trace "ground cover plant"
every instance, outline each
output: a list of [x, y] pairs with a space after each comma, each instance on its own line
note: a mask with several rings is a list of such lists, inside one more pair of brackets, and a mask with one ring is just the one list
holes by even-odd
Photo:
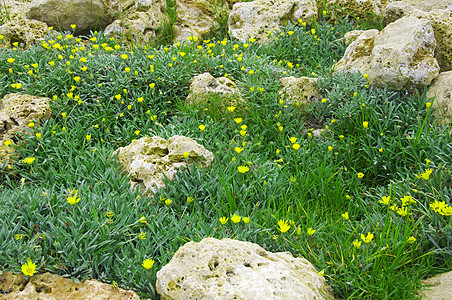
[[[94, 278], [136, 291], [143, 297], [158, 298], [154, 289], [157, 271], [165, 265], [180, 246], [191, 240], [198, 241], [205, 237], [232, 238], [254, 242], [270, 251], [288, 251], [308, 259], [327, 280], [339, 299], [413, 299], [423, 277], [451, 270], [451, 206], [452, 182], [451, 173], [452, 141], [449, 127], [438, 125], [432, 114], [432, 99], [426, 99], [424, 90], [399, 92], [373, 88], [365, 74], [332, 74], [331, 65], [342, 57], [346, 47], [339, 40], [347, 32], [363, 24], [351, 18], [329, 23], [326, 13], [322, 20], [309, 27], [304, 21], [284, 27], [281, 32], [267, 32], [275, 37], [270, 43], [258, 44], [252, 39], [243, 44], [224, 36], [202, 41], [192, 38], [185, 42], [156, 48], [124, 44], [97, 31], [86, 37], [75, 37], [69, 32], [60, 33], [25, 51], [18, 49], [0, 50], [0, 97], [15, 92], [51, 98], [52, 118], [44, 122], [28, 124], [28, 133], [8, 142], [17, 152], [14, 163], [2, 167], [0, 194], [0, 271], [22, 272], [26, 275], [49, 271], [77, 280]], [[121, 174], [112, 151], [141, 137], [157, 135], [167, 138], [176, 134], [190, 136], [215, 154], [212, 167], [203, 170], [192, 165], [187, 171], [179, 173], [151, 198], [130, 189], [127, 178]], [[203, 72], [231, 78], [247, 102], [241, 106], [216, 106], [222, 99], [213, 98], [210, 104], [194, 106], [184, 102], [189, 92], [189, 79]], [[287, 76], [318, 76], [322, 99], [307, 104], [289, 103], [286, 95], [280, 95], [278, 79]]]

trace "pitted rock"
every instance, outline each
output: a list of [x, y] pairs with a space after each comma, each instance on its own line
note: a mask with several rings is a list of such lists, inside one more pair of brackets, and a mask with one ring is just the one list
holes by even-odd
[[270, 31], [272, 32], [279, 31], [280, 26], [290, 22], [297, 23], [300, 18], [308, 23], [317, 18], [317, 6], [315, 0], [257, 0], [250, 2], [242, 2], [234, 4], [233, 8], [229, 15], [228, 24], [231, 36], [245, 43], [249, 38], [254, 38], [258, 40], [267, 40], [266, 34]]
[[[131, 189], [138, 188], [149, 196], [158, 189], [165, 186], [163, 180], [165, 176], [169, 179], [172, 180], [178, 171], [185, 169], [192, 163], [205, 167], [209, 166], [212, 162], [214, 157], [212, 152], [208, 151], [194, 140], [188, 137], [182, 136], [174, 136], [166, 140], [158, 136], [144, 137], [134, 141], [126, 147], [122, 147], [116, 150], [113, 155], [118, 154], [118, 160], [123, 169], [130, 177]], [[184, 159], [184, 152], [188, 152], [188, 159]]]
[[295, 258], [288, 252], [272, 253], [253, 243], [227, 239], [206, 238], [198, 243], [190, 242], [178, 249], [171, 261], [158, 272], [156, 287], [163, 300], [190, 299], [210, 299], [214, 300], [235, 299], [259, 300], [274, 299], [296, 300], [309, 299], [333, 299], [332, 289], [327, 286], [325, 280], [305, 258]]
[[44, 40], [44, 37], [52, 31], [49, 28], [46, 23], [35, 20], [22, 19], [20, 20], [14, 20], [6, 23], [0, 26], [0, 35], [4, 36], [3, 40], [0, 43], [0, 48], [11, 48], [16, 47], [12, 44], [18, 42], [18, 49], [28, 49], [29, 47], [42, 40]]
[[387, 85], [390, 89], [396, 90], [420, 88], [424, 86], [428, 86], [431, 82], [439, 73], [439, 67], [438, 63], [434, 57], [434, 53], [436, 44], [432, 26], [428, 20], [411, 17], [405, 17], [390, 24], [377, 34], [367, 31], [359, 36], [355, 41], [348, 46], [343, 57], [334, 67], [334, 71], [339, 71], [354, 72], [359, 71], [363, 74], [368, 74], [370, 82], [377, 86], [383, 86]]
[[298, 78], [292, 76], [288, 77], [284, 77], [279, 80], [282, 87], [279, 92], [279, 93], [288, 104], [299, 106], [306, 106], [310, 102], [321, 97], [321, 92], [316, 86], [317, 78], [302, 77]]
[[100, 282], [92, 279], [76, 283], [67, 278], [55, 274], [47, 273], [37, 274], [31, 277], [27, 280], [23, 274], [16, 275], [10, 272], [0, 275], [0, 290], [7, 293], [0, 297], [4, 300], [21, 299], [71, 299], [76, 300], [81, 299], [102, 300], [100, 299], [119, 300], [139, 300], [140, 298], [135, 292], [113, 287], [112, 285]]
[[431, 98], [435, 97], [433, 101], [432, 107], [434, 108], [434, 112], [435, 116], [439, 119], [441, 123], [450, 124], [452, 117], [452, 71], [440, 73], [433, 81], [429, 87], [426, 94], [427, 98]]

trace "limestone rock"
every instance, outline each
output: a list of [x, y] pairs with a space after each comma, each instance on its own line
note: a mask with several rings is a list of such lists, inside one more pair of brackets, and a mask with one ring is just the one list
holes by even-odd
[[367, 31], [359, 36], [355, 41], [348, 46], [343, 57], [334, 67], [334, 71], [341, 71], [354, 72], [359, 71], [364, 74], [368, 74], [371, 82], [377, 86], [383, 86], [387, 85], [391, 89], [396, 90], [417, 88], [429, 85], [434, 78], [439, 74], [439, 67], [438, 63], [434, 57], [434, 51], [436, 44], [432, 26], [428, 20], [411, 17], [405, 17], [390, 24], [377, 34], [373, 31]]
[[11, 21], [16, 20], [24, 19], [26, 17], [25, 15], [29, 5], [32, 0], [4, 0], [0, 1], [0, 11], [4, 11], [7, 10]]
[[422, 300], [448, 300], [452, 298], [452, 270], [451, 272], [443, 273], [420, 282], [424, 285], [433, 285], [433, 287], [427, 287], [418, 293]]
[[312, 20], [317, 18], [317, 8], [315, 0], [257, 0], [250, 2], [242, 2], [234, 4], [233, 8], [229, 15], [228, 24], [231, 36], [245, 43], [247, 39], [254, 38], [258, 40], [264, 39], [268, 31], [274, 32], [279, 30], [280, 26], [289, 22], [297, 23], [300, 18], [309, 23]]
[[436, 44], [435, 56], [441, 69], [441, 72], [452, 70], [452, 6], [448, 9], [435, 9], [428, 12], [424, 12], [420, 10], [414, 10], [410, 12], [409, 16], [414, 17], [421, 19], [425, 19], [429, 20], [433, 28]]
[[186, 41], [189, 36], [197, 36], [199, 40], [204, 39], [219, 26], [215, 20], [215, 17], [228, 9], [225, 2], [208, 0], [199, 0], [195, 1], [185, 0], [177, 0], [176, 5], [177, 17], [175, 27], [175, 42], [179, 42]]
[[185, 102], [192, 105], [195, 104], [199, 104], [205, 106], [210, 106], [212, 99], [219, 98], [219, 103], [214, 103], [214, 105], [220, 106], [225, 109], [229, 106], [237, 106], [239, 102], [243, 102], [243, 100], [240, 93], [235, 90], [235, 83], [231, 80], [225, 77], [214, 78], [210, 73], [206, 72], [207, 73], [199, 74], [190, 80], [190, 92]]
[[388, 24], [408, 15], [412, 12], [429, 12], [433, 10], [444, 9], [452, 8], [452, 0], [406, 0], [393, 2], [388, 3], [384, 9], [383, 14], [383, 19], [385, 24]]
[[84, 299], [99, 300], [103, 299], [116, 300], [138, 300], [140, 299], [136, 292], [124, 290], [120, 288], [114, 288], [109, 284], [103, 283], [96, 280], [87, 280], [79, 283], [75, 283], [66, 278], [50, 273], [37, 274], [32, 276], [28, 282], [22, 274], [16, 275], [10, 272], [0, 275], [0, 290], [3, 294], [0, 298], [5, 300], [20, 299], [38, 300], [39, 299]]
[[5, 141], [15, 139], [17, 134], [20, 132], [26, 132], [28, 123], [32, 121], [37, 125], [43, 118], [48, 119], [51, 115], [51, 109], [49, 105], [50, 99], [46, 98], [20, 94], [9, 94], [0, 100], [0, 165], [9, 161], [10, 155], [15, 152], [12, 147], [4, 144]]
[[426, 94], [427, 98], [435, 97], [432, 106], [435, 110], [435, 116], [439, 118], [442, 123], [448, 124], [451, 122], [452, 114], [452, 71], [440, 73], [433, 81], [429, 87]]
[[347, 15], [351, 15], [355, 17], [366, 18], [369, 14], [378, 15], [382, 15], [386, 4], [393, 0], [328, 0], [327, 5], [327, 11], [332, 12], [333, 16], [332, 15], [333, 19], [344, 17]]
[[282, 87], [278, 93], [290, 104], [299, 106], [300, 104], [304, 106], [314, 99], [318, 99], [321, 97], [321, 93], [316, 86], [317, 78], [302, 77], [298, 78], [292, 76], [288, 77], [284, 77], [279, 80]]
[[0, 41], [0, 47], [5, 48], [12, 48], [14, 47], [13, 43], [19, 43], [17, 48], [22, 49], [27, 49], [38, 41], [43, 40], [45, 36], [51, 32], [49, 28], [46, 23], [34, 20], [23, 19], [19, 20], [14, 20], [6, 23], [0, 26], [0, 35], [4, 35], [3, 41]]
[[130, 42], [140, 43], [141, 42], [147, 43], [151, 41], [155, 38], [160, 26], [168, 19], [164, 12], [164, 7], [161, 2], [155, 1], [151, 9], [144, 12], [142, 11], [137, 11], [130, 14], [125, 18], [115, 21], [106, 27], [104, 33], [108, 36], [112, 36], [117, 35], [122, 36]]
[[272, 253], [267, 251], [256, 244], [228, 239], [205, 238], [200, 243], [190, 242], [179, 248], [170, 262], [157, 273], [157, 279], [156, 288], [162, 300], [177, 299], [245, 299], [250, 300], [283, 299], [287, 300], [316, 299], [331, 299], [333, 295], [330, 288], [326, 285], [325, 280], [305, 258], [295, 258], [289, 252]]
[[354, 41], [360, 36], [364, 33], [366, 33], [366, 35], [371, 37], [376, 35], [379, 31], [376, 29], [371, 29], [366, 31], [360, 30], [355, 30], [348, 32], [344, 35], [343, 41], [345, 45], [348, 45]]
[[101, 0], [33, 0], [30, 5], [26, 14], [27, 18], [38, 20], [46, 23], [50, 26], [53, 26], [55, 30], [72, 31], [71, 24], [77, 25], [75, 32], [77, 34], [87, 34], [91, 30], [96, 30], [103, 29], [114, 20], [106, 7]]
[[173, 179], [178, 170], [187, 168], [187, 162], [183, 156], [184, 152], [189, 153], [188, 164], [194, 163], [203, 167], [209, 166], [212, 162], [214, 157], [212, 152], [209, 151], [192, 139], [188, 137], [175, 135], [166, 140], [158, 136], [146, 137], [136, 140], [127, 146], [118, 149], [113, 153], [118, 155], [118, 159], [124, 171], [130, 176], [131, 188], [134, 189], [137, 187], [151, 195], [151, 191], [155, 191], [159, 188], [164, 187], [163, 179], [165, 175], [169, 180]]

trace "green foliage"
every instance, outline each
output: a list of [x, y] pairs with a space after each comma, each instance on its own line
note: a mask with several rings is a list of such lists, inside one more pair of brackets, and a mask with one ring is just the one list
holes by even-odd
[[[15, 159], [0, 171], [0, 220], [4, 220], [0, 235], [0, 269], [18, 272], [29, 256], [36, 263], [38, 272], [49, 271], [79, 279], [92, 277], [138, 291], [144, 298], [158, 299], [154, 289], [157, 271], [167, 263], [179, 247], [190, 240], [198, 241], [205, 237], [229, 237], [256, 243], [270, 251], [288, 251], [306, 258], [326, 277], [337, 298], [414, 299], [422, 278], [451, 268], [451, 175], [452, 139], [447, 128], [437, 125], [424, 91], [397, 92], [371, 87], [364, 74], [331, 74], [331, 65], [341, 58], [346, 48], [338, 40], [362, 22], [344, 20], [329, 25], [328, 14], [310, 27], [302, 23], [285, 27], [266, 43], [232, 41], [222, 34], [210, 40], [186, 42], [164, 47], [124, 45], [99, 33], [78, 39], [65, 33], [47, 37], [45, 41], [26, 51], [4, 50], [0, 52], [0, 96], [18, 92], [51, 98], [52, 117], [13, 139], [11, 147], [16, 150]], [[127, 176], [122, 176], [114, 151], [136, 139], [155, 135], [165, 138], [175, 135], [184, 135], [192, 138], [214, 153], [216, 159], [208, 169], [190, 165], [151, 197], [130, 189]], [[198, 105], [185, 102], [189, 92], [190, 79], [205, 71], [216, 77], [226, 76], [236, 83], [236, 97], [211, 96]], [[288, 97], [280, 94], [279, 79], [288, 76], [317, 76], [322, 100], [312, 100], [305, 105], [291, 104]], [[291, 227], [283, 233], [276, 224], [284, 219]], [[156, 261], [149, 271], [140, 264], [148, 258]], [[230, 220], [235, 213], [243, 218], [237, 224]], [[221, 216], [229, 219], [224, 225], [220, 221]]]

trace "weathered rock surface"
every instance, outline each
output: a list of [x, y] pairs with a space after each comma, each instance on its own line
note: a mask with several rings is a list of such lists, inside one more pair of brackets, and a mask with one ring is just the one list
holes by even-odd
[[206, 72], [207, 73], [199, 74], [190, 80], [190, 92], [186, 100], [186, 103], [191, 104], [209, 105], [213, 98], [222, 98], [214, 105], [221, 105], [223, 109], [231, 106], [237, 106], [238, 103], [243, 101], [239, 92], [235, 91], [235, 83], [231, 80], [225, 77], [214, 78], [210, 73]]
[[386, 4], [393, 0], [329, 0], [327, 3], [327, 11], [333, 13], [332, 17], [335, 18], [345, 17], [347, 15], [351, 15], [357, 17], [364, 18], [370, 14], [377, 15], [382, 15]]
[[170, 262], [157, 273], [156, 289], [163, 299], [245, 299], [249, 300], [282, 299], [297, 299], [331, 299], [333, 295], [330, 288], [326, 285], [325, 280], [305, 258], [294, 258], [290, 252], [270, 253], [256, 244], [228, 239], [205, 238], [200, 243], [190, 242], [179, 248]]
[[79, 299], [102, 300], [106, 299], [113, 300], [140, 300], [139, 296], [134, 292], [116, 288], [109, 284], [103, 283], [96, 280], [87, 280], [79, 283], [75, 283], [66, 278], [50, 273], [37, 274], [31, 277], [28, 282], [22, 274], [16, 275], [10, 272], [0, 275], [0, 299], [8, 300], [17, 299], [37, 300], [42, 299]]
[[433, 287], [427, 287], [418, 293], [423, 300], [447, 300], [451, 299], [452, 295], [452, 271], [445, 273], [430, 278], [420, 282], [424, 285], [433, 285]]
[[9, 94], [0, 100], [0, 165], [2, 165], [5, 161], [8, 162], [11, 154], [14, 153], [14, 148], [3, 143], [14, 139], [19, 132], [26, 132], [27, 125], [32, 121], [37, 125], [43, 118], [48, 119], [51, 115], [51, 109], [49, 105], [50, 99], [46, 98], [20, 94]]
[[[134, 141], [126, 147], [122, 147], [116, 150], [114, 154], [118, 153], [118, 159], [124, 171], [129, 174], [132, 189], [139, 187], [141, 191], [144, 191], [151, 195], [151, 191], [155, 191], [159, 188], [164, 187], [163, 179], [165, 175], [169, 180], [173, 179], [178, 170], [187, 168], [188, 164], [195, 163], [207, 168], [212, 162], [214, 157], [212, 152], [209, 151], [192, 139], [188, 137], [175, 135], [166, 140], [158, 136], [150, 137], [145, 137]], [[184, 151], [189, 154], [188, 162], [183, 156]]]
[[259, 40], [263, 40], [268, 31], [274, 32], [279, 30], [280, 26], [289, 22], [297, 23], [299, 19], [304, 20], [309, 23], [313, 19], [317, 19], [317, 8], [315, 0], [257, 0], [250, 2], [242, 2], [234, 4], [233, 8], [229, 15], [228, 24], [231, 36], [243, 42], [251, 38]]
[[429, 87], [426, 96], [429, 98], [435, 97], [432, 106], [435, 110], [435, 116], [440, 119], [442, 123], [448, 124], [451, 122], [452, 114], [452, 71], [440, 73], [433, 81]]
[[109, 9], [104, 4], [101, 0], [33, 0], [30, 4], [26, 13], [27, 18], [41, 21], [46, 23], [50, 26], [53, 26], [55, 30], [72, 31], [71, 24], [77, 25], [75, 32], [77, 34], [87, 34], [91, 30], [96, 30], [103, 29], [113, 21], [113, 16], [109, 13]]
[[51, 32], [49, 28], [46, 23], [34, 20], [22, 19], [20, 20], [14, 20], [6, 23], [0, 26], [0, 35], [4, 35], [3, 41], [0, 42], [0, 47], [5, 48], [12, 48], [14, 47], [13, 43], [19, 43], [17, 48], [22, 49], [27, 49], [38, 41], [43, 40], [45, 36]]
[[104, 32], [107, 36], [119, 35], [125, 37], [126, 40], [137, 43], [142, 42], [147, 43], [155, 38], [160, 26], [169, 18], [165, 13], [166, 9], [162, 1], [154, 1], [146, 5], [147, 11], [137, 11], [130, 13], [124, 18], [116, 20], [114, 22], [107, 26]]
[[370, 29], [370, 30], [363, 31], [365, 30], [353, 30], [349, 32], [346, 33], [343, 38], [343, 41], [345, 45], [348, 45], [356, 40], [360, 36], [364, 33], [366, 33], [366, 35], [370, 37], [374, 36], [380, 32], [376, 29]]
[[409, 16], [412, 17], [429, 20], [431, 25], [432, 25], [436, 42], [435, 56], [441, 69], [441, 72], [452, 70], [452, 6], [448, 9], [434, 9], [428, 12], [424, 12], [420, 10], [414, 10], [410, 12]]
[[403, 1], [397, 1], [388, 3], [384, 9], [383, 14], [383, 19], [385, 24], [388, 24], [408, 15], [412, 12], [420, 11], [423, 12], [429, 12], [433, 10], [446, 9], [452, 9], [452, 0], [405, 0]]
[[316, 86], [317, 78], [302, 77], [298, 78], [292, 76], [288, 77], [284, 77], [279, 80], [282, 87], [279, 91], [279, 93], [288, 104], [304, 106], [314, 99], [319, 99], [321, 96], [321, 92]]
[[11, 21], [14, 20], [24, 19], [26, 16], [26, 12], [30, 3], [33, 0], [2, 0], [0, 3], [0, 11], [8, 11], [9, 17]]
[[392, 90], [411, 89], [426, 86], [439, 74], [439, 67], [438, 63], [434, 57], [434, 53], [436, 44], [432, 26], [428, 20], [411, 17], [405, 17], [390, 24], [377, 34], [373, 31], [367, 31], [362, 34], [352, 43], [348, 47], [343, 57], [334, 67], [335, 71], [341, 71], [354, 72], [359, 71], [364, 74], [368, 74], [371, 82], [377, 86], [382, 86], [387, 85]]

